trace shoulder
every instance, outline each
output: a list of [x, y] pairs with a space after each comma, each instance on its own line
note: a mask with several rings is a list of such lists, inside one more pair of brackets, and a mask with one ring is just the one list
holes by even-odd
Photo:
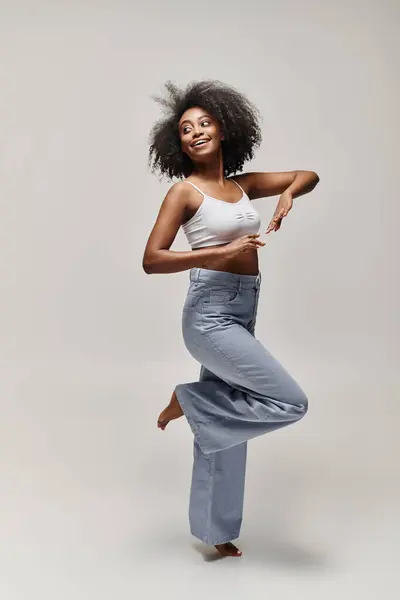
[[164, 197], [163, 204], [172, 205], [180, 205], [185, 206], [190, 198], [192, 194], [192, 187], [183, 181], [180, 181], [173, 184], [168, 190]]
[[250, 188], [250, 179], [249, 174], [245, 173], [240, 173], [242, 174], [233, 175], [229, 177], [228, 176], [228, 180], [233, 180], [237, 182], [247, 195], [249, 194]]
[[191, 196], [193, 191], [193, 187], [184, 181], [179, 181], [172, 185], [167, 192], [165, 198], [166, 200], [167, 198], [171, 201], [177, 201], [180, 199], [187, 199]]
[[170, 187], [165, 195], [161, 205], [160, 211], [164, 214], [173, 215], [171, 214], [180, 215], [182, 218], [185, 217], [187, 211], [192, 209], [196, 199], [196, 192], [192, 186], [182, 181], [180, 181], [175, 183]]

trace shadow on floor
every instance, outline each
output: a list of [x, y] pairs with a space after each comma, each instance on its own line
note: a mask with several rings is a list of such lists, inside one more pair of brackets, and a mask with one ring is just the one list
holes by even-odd
[[[253, 536], [248, 540], [244, 537], [232, 542], [243, 552], [242, 557], [232, 557], [236, 562], [250, 557], [252, 562], [258, 561], [276, 566], [281, 566], [285, 568], [296, 569], [316, 570], [320, 571], [332, 568], [332, 563], [327, 554], [322, 551], [314, 550], [300, 546], [288, 541], [268, 539]], [[204, 561], [209, 562], [220, 560], [222, 558], [218, 551], [212, 546], [197, 541], [192, 544], [193, 548], [202, 555]]]

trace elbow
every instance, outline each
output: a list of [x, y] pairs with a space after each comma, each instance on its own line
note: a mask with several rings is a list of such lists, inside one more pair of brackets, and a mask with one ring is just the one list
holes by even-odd
[[313, 187], [314, 187], [319, 183], [320, 179], [317, 173], [313, 171], [311, 171], [311, 172], [313, 179]]
[[151, 254], [145, 254], [143, 258], [142, 265], [143, 270], [147, 274], [157, 273], [157, 267], [159, 263], [159, 260], [157, 260], [157, 254], [152, 252]]
[[142, 263], [142, 267], [145, 273], [147, 274], [151, 274], [155, 272], [155, 266], [154, 261], [152, 261], [147, 258], [145, 258]]
[[146, 274], [150, 274], [152, 273], [151, 266], [149, 263], [142, 262], [142, 267], [144, 271]]
[[151, 274], [153, 271], [153, 263], [148, 255], [145, 254], [143, 258], [142, 265], [142, 267], [145, 273], [147, 274]]
[[309, 181], [307, 187], [306, 185], [305, 193], [309, 193], [309, 192], [313, 191], [319, 182], [319, 177], [317, 173], [313, 171], [308, 171], [309, 177]]

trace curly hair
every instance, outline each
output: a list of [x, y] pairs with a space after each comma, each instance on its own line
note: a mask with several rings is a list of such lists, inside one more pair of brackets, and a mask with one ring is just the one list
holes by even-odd
[[174, 178], [182, 179], [188, 177], [193, 172], [193, 164], [190, 158], [182, 151], [178, 125], [182, 114], [188, 109], [194, 107], [201, 107], [218, 120], [224, 138], [221, 142], [223, 159], [224, 177], [228, 176], [242, 170], [244, 163], [254, 157], [254, 150], [259, 147], [261, 143], [260, 114], [257, 108], [250, 102], [246, 96], [235, 89], [217, 80], [208, 80], [189, 83], [183, 91], [176, 84], [169, 80], [164, 85], [167, 92], [166, 97], [152, 95], [151, 98], [161, 105], [164, 112], [164, 117], [156, 122], [150, 131], [148, 163], [152, 173], [158, 172], [170, 180]]

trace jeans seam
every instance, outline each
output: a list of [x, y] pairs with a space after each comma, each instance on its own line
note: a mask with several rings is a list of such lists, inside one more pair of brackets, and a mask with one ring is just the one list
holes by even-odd
[[215, 458], [214, 457], [210, 458], [210, 467], [210, 471], [208, 487], [208, 500], [206, 520], [206, 531], [210, 530], [211, 517], [212, 503], [213, 488], [215, 469]]

